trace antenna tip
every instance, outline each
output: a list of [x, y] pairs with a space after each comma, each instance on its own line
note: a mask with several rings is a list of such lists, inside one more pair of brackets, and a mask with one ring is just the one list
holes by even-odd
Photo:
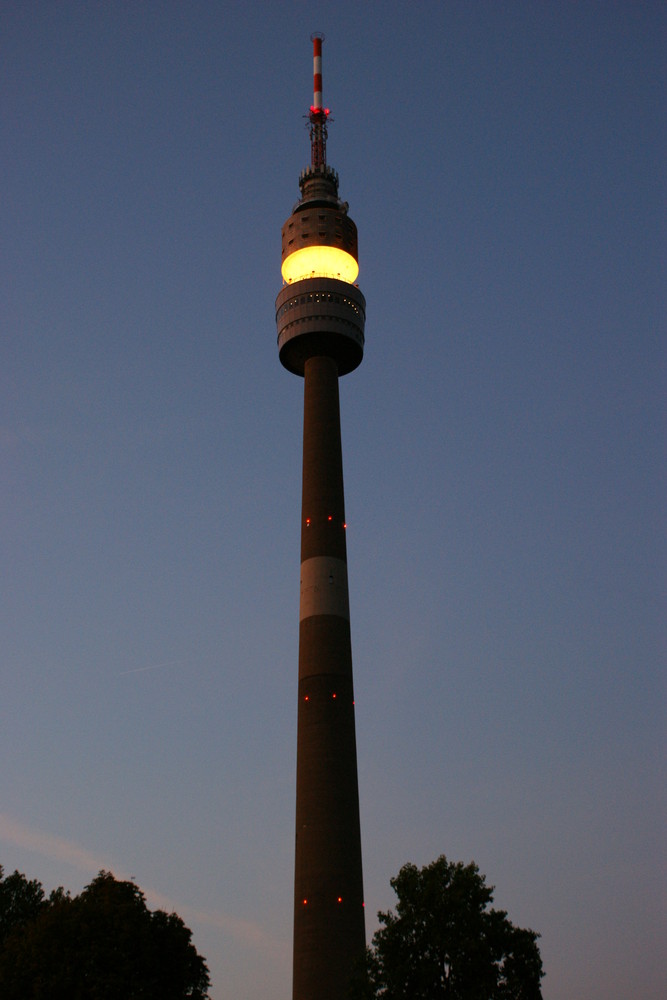
[[310, 37], [311, 41], [315, 41], [317, 39], [321, 41], [325, 41], [325, 36], [323, 32], [322, 32], [317, 31], [312, 33]]

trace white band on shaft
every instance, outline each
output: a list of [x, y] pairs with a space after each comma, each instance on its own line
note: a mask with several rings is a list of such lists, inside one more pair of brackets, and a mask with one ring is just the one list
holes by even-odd
[[349, 606], [347, 569], [345, 561], [335, 558], [323, 556], [307, 559], [301, 565], [301, 583], [300, 620], [317, 615], [334, 615], [349, 620]]

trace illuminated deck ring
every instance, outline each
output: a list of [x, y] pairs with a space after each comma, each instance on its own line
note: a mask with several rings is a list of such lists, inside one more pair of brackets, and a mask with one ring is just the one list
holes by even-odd
[[312, 277], [329, 277], [341, 280], [351, 284], [356, 280], [359, 272], [359, 266], [357, 260], [349, 253], [338, 247], [313, 245], [296, 250], [285, 259], [282, 265], [282, 279], [289, 284]]
[[363, 358], [366, 299], [356, 286], [337, 279], [317, 277], [294, 282], [283, 287], [276, 300], [276, 319], [280, 362], [292, 373], [303, 376], [305, 363], [308, 358], [316, 356], [332, 357], [337, 361], [340, 375], [347, 374], [358, 366]]

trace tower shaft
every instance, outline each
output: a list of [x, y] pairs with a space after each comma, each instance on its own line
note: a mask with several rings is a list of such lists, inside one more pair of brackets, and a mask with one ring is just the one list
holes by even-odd
[[326, 164], [327, 109], [322, 107], [321, 35], [314, 34], [314, 100], [310, 109], [311, 163], [299, 176], [300, 199], [282, 228], [282, 275], [285, 283], [275, 300], [279, 358], [286, 370], [304, 378], [304, 406], [299, 657], [293, 979], [293, 1000], [347, 1000], [350, 975], [365, 951], [365, 935], [355, 729], [338, 379], [360, 365], [364, 351], [365, 299], [355, 282], [358, 272], [357, 229], [338, 193], [338, 174]]
[[298, 1000], [345, 1000], [353, 964], [364, 954], [365, 943], [361, 851], [346, 551], [344, 500], [338, 388], [338, 365], [333, 357], [315, 356], [306, 361], [304, 376], [304, 417], [298, 718], [293, 999]]

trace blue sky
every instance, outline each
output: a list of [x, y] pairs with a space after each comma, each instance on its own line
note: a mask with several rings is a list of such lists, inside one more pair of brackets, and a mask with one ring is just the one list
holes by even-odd
[[0, 864], [77, 892], [103, 867], [137, 879], [152, 903], [179, 911], [211, 967], [214, 1000], [276, 1000], [290, 994], [302, 385], [279, 366], [273, 304], [280, 287], [280, 229], [298, 196], [297, 176], [310, 157], [304, 118], [312, 97], [311, 31], [324, 31], [324, 95], [334, 118], [327, 151], [360, 232], [360, 286], [368, 304], [366, 360], [341, 386], [349, 560], [368, 938], [393, 897], [388, 881], [406, 860], [425, 865], [439, 855], [478, 863], [514, 922], [541, 931], [545, 1000], [656, 1000], [664, 991], [664, 683], [664, 416], [664, 270], [664, 13], [658, 3], [65, 3], [6, 3], [0, 15], [3, 143], [0, 466], [3, 585]]

